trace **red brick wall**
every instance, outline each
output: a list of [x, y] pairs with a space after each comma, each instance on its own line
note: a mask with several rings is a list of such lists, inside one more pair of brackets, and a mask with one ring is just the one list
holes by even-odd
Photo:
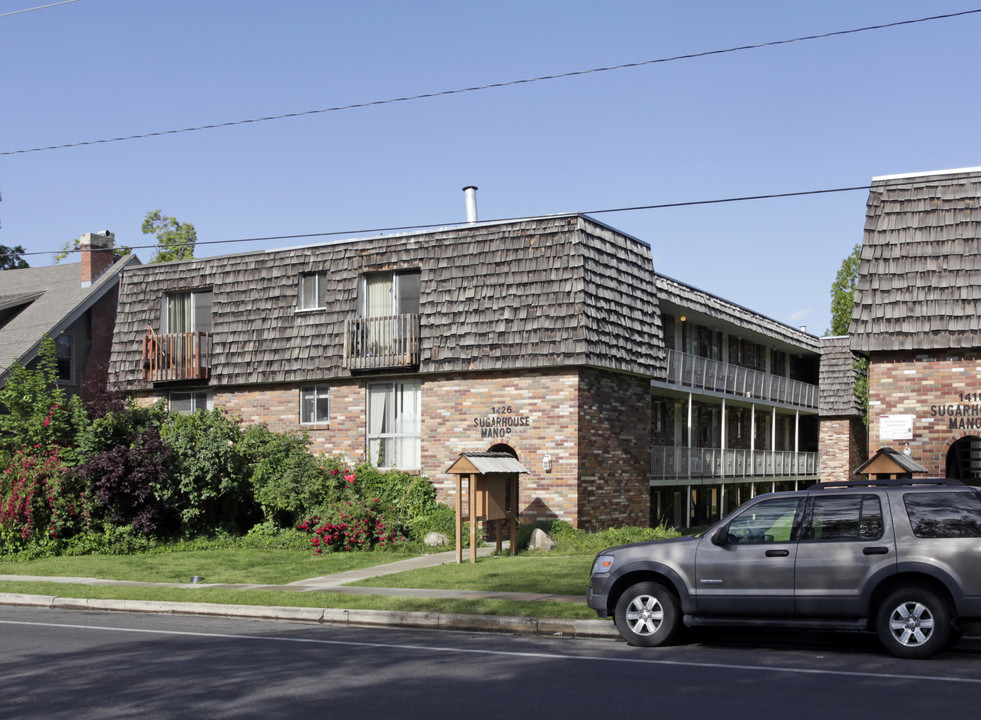
[[[955, 441], [965, 436], [981, 436], [981, 351], [939, 351], [928, 353], [896, 353], [872, 355], [870, 368], [869, 446], [870, 454], [885, 445], [901, 450], [909, 444], [913, 459], [925, 467], [931, 476], [945, 476], [946, 449]], [[883, 437], [879, 429], [882, 417], [892, 415], [913, 415], [913, 436], [911, 440]]]
[[852, 479], [853, 470], [867, 458], [866, 428], [862, 418], [836, 417], [836, 418], [821, 418], [819, 432], [820, 464], [820, 479], [825, 482], [841, 482]]
[[[425, 377], [421, 379], [422, 445], [420, 473], [432, 479], [440, 501], [455, 503], [455, 477], [444, 472], [463, 451], [486, 451], [497, 445], [508, 445], [530, 472], [519, 479], [519, 506], [523, 522], [558, 518], [586, 528], [649, 522], [649, 481], [650, 385], [646, 380], [621, 374], [572, 368], [518, 373], [498, 372]], [[365, 455], [365, 410], [367, 378], [330, 382], [330, 425], [306, 425], [314, 450], [360, 462]], [[254, 386], [239, 388], [215, 388], [214, 404], [250, 423], [262, 422], [279, 432], [299, 429], [299, 389], [287, 386]], [[551, 470], [543, 468], [544, 455], [550, 455]]]
[[579, 527], [592, 530], [618, 525], [648, 525], [650, 520], [650, 486], [651, 390], [649, 380], [620, 374], [586, 369], [581, 374], [579, 409]]

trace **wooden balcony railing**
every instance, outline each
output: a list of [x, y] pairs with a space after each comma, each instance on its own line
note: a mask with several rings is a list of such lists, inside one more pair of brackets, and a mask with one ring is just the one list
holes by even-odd
[[344, 341], [344, 367], [351, 370], [381, 369], [414, 366], [419, 364], [419, 316], [415, 314], [405, 314], [395, 316], [346, 319]]
[[157, 382], [191, 380], [206, 380], [210, 377], [211, 333], [201, 332], [173, 333], [164, 334], [151, 332], [144, 336], [142, 346], [142, 364], [144, 381]]

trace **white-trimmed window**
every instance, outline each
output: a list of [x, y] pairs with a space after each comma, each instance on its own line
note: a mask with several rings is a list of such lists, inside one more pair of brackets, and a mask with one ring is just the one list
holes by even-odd
[[320, 386], [300, 387], [300, 424], [325, 424], [329, 422], [329, 387], [325, 385]]
[[416, 381], [399, 381], [387, 383], [372, 383], [367, 386], [368, 411], [367, 416], [367, 444], [369, 461], [381, 468], [416, 469], [421, 468], [421, 460], [420, 383]]
[[57, 367], [58, 381], [62, 383], [70, 384], [74, 382], [74, 336], [69, 333], [63, 333], [55, 339], [55, 358]]
[[160, 331], [165, 334], [169, 333], [212, 332], [213, 291], [207, 290], [185, 291], [165, 294], [162, 299]]
[[199, 410], [206, 411], [210, 411], [213, 407], [213, 393], [210, 391], [185, 391], [183, 392], [171, 392], [169, 395], [169, 408], [171, 412], [185, 414], [189, 414]]
[[298, 309], [303, 310], [323, 309], [327, 303], [327, 272], [318, 272], [314, 273], [303, 273], [299, 277]]

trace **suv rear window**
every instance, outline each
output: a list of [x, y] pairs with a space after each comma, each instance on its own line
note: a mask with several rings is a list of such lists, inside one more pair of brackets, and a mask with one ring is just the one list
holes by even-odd
[[909, 493], [904, 495], [904, 501], [914, 534], [920, 538], [950, 538], [981, 537], [981, 500], [972, 490], [962, 492], [933, 492]]
[[878, 539], [883, 534], [883, 517], [879, 498], [874, 495], [848, 495], [846, 496], [822, 496], [814, 499], [809, 526], [805, 529], [803, 539], [823, 541], [850, 539]]

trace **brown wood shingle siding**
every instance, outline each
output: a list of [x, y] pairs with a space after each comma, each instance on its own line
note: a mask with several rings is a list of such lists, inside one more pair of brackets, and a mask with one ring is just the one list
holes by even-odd
[[[341, 242], [318, 246], [145, 266], [127, 274], [123, 279], [110, 372], [128, 389], [148, 388], [141, 375], [140, 342], [149, 325], [158, 330], [162, 294], [208, 286], [214, 291], [211, 385], [313, 381], [351, 375], [342, 367], [344, 320], [356, 317], [358, 276], [367, 271], [421, 269], [419, 372], [447, 372], [589, 364], [644, 375], [654, 375], [663, 365], [660, 320], [654, 295], [651, 253], [646, 245], [581, 216], [570, 215]], [[298, 311], [299, 276], [311, 272], [325, 272], [328, 302], [325, 309]]]
[[973, 171], [876, 180], [870, 189], [859, 274], [850, 328], [853, 349], [863, 352], [970, 348], [981, 347], [981, 171]]
[[856, 379], [855, 356], [850, 348], [850, 338], [846, 336], [821, 338], [822, 352], [820, 370], [820, 416], [827, 417], [863, 416], [864, 412], [854, 391]]

